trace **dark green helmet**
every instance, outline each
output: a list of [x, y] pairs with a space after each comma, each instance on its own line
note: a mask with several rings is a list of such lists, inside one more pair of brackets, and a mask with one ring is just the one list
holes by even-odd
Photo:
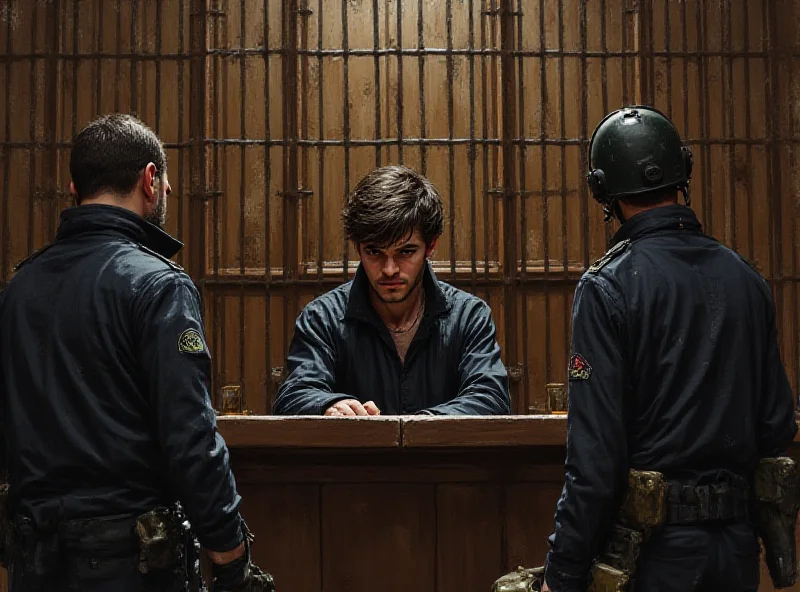
[[636, 196], [663, 189], [674, 188], [682, 191], [688, 205], [688, 188], [692, 165], [692, 153], [688, 147], [683, 146], [679, 133], [670, 120], [658, 110], [648, 106], [631, 106], [612, 112], [603, 119], [593, 133], [589, 147], [589, 171], [587, 179], [594, 198], [602, 204], [608, 220], [614, 210], [617, 199], [635, 199]]

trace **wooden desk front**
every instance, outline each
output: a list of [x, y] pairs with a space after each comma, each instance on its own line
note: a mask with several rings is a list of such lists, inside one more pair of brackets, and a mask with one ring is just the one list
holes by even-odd
[[[566, 425], [565, 416], [516, 416], [488, 418], [373, 418], [367, 419], [323, 418], [220, 418], [220, 428], [231, 448], [234, 468], [243, 498], [243, 515], [257, 537], [253, 550], [256, 562], [274, 574], [279, 591], [304, 592], [488, 592], [495, 578], [519, 565], [534, 566], [543, 562], [547, 548], [546, 537], [552, 532], [554, 509], [562, 487]], [[762, 567], [762, 591], [773, 591], [766, 569]]]

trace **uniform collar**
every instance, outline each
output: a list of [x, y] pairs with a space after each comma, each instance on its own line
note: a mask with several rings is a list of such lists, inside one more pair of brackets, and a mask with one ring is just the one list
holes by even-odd
[[101, 204], [92, 204], [68, 208], [61, 213], [59, 226], [55, 241], [64, 240], [88, 233], [99, 233], [115, 235], [137, 242], [167, 258], [171, 258], [183, 247], [183, 243], [173, 237], [157, 226], [147, 221], [137, 214], [124, 208]]
[[624, 223], [615, 234], [612, 240], [612, 246], [626, 239], [635, 240], [645, 235], [660, 231], [679, 230], [698, 233], [702, 233], [702, 227], [693, 210], [683, 205], [676, 204], [658, 207], [636, 214]]
[[[370, 284], [362, 265], [359, 264], [355, 274], [349, 295], [345, 314], [345, 318], [358, 319], [373, 322], [377, 321], [381, 324], [371, 303], [369, 296]], [[425, 300], [426, 308], [433, 317], [448, 311], [450, 307], [447, 298], [441, 288], [429, 262], [426, 262], [423, 274], [423, 288], [425, 292]]]

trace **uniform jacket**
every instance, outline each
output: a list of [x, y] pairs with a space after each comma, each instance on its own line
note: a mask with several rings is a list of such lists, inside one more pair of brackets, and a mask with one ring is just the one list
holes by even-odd
[[229, 465], [228, 450], [218, 430], [209, 395], [210, 355], [206, 346], [198, 292], [187, 274], [169, 260], [183, 245], [164, 232], [126, 209], [100, 205], [84, 205], [63, 211], [55, 242], [23, 262], [0, 299], [0, 410], [13, 506], [38, 521], [142, 513], [160, 504], [181, 501], [203, 546], [213, 550], [229, 550], [241, 542], [240, 500]]
[[619, 503], [629, 468], [664, 472], [668, 479], [722, 468], [748, 477], [761, 457], [779, 455], [790, 445], [796, 432], [793, 395], [779, 355], [773, 299], [768, 283], [739, 255], [703, 233], [694, 212], [685, 206], [659, 207], [634, 216], [619, 229], [608, 254], [584, 274], [576, 290], [572, 315], [572, 338], [569, 370], [569, 406], [565, 485], [557, 507], [546, 576], [553, 591], [584, 590], [590, 565], [606, 538]]
[[340, 400], [355, 398], [362, 402], [374, 401], [383, 415], [413, 414], [470, 415], [508, 414], [510, 410], [507, 372], [502, 362], [491, 311], [483, 300], [437, 280], [429, 264], [424, 269], [425, 313], [403, 363], [388, 330], [369, 302], [369, 282], [360, 264], [353, 280], [312, 301], [299, 315], [288, 356], [288, 376], [281, 386], [274, 405], [274, 412], [280, 415], [297, 414], [320, 415], [331, 405]]

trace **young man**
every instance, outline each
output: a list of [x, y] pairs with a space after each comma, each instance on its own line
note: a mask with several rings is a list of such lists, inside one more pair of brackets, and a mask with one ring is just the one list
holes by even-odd
[[502, 362], [489, 306], [478, 298], [437, 280], [428, 262], [443, 228], [443, 208], [441, 198], [429, 181], [406, 167], [388, 166], [373, 171], [357, 184], [342, 215], [346, 237], [353, 242], [361, 261], [353, 280], [314, 300], [299, 315], [288, 357], [288, 375], [277, 395], [274, 407], [275, 414], [311, 414], [332, 416], [429, 414], [502, 415], [510, 412], [507, 372]]
[[[199, 296], [190, 278], [170, 259], [183, 245], [163, 231], [169, 187], [166, 154], [157, 136], [135, 117], [113, 114], [93, 121], [74, 138], [70, 159], [71, 191], [79, 205], [63, 211], [55, 241], [20, 264], [0, 299], [0, 411], [9, 481], [12, 534], [9, 555], [11, 592], [183, 590], [200, 580], [193, 556], [195, 537], [184, 530], [179, 501], [211, 563], [214, 590], [274, 590], [272, 578], [250, 563], [248, 534], [238, 511], [240, 502], [225, 443], [217, 430], [209, 395], [210, 355], [205, 342]], [[140, 554], [142, 536], [166, 538]]]
[[[782, 455], [796, 434], [793, 395], [779, 355], [774, 304], [768, 283], [741, 257], [704, 233], [687, 200], [692, 161], [674, 126], [665, 116], [650, 107], [632, 107], [610, 113], [597, 127], [590, 143], [589, 185], [609, 218], [614, 215], [622, 223], [607, 254], [587, 270], [577, 287], [573, 306], [566, 477], [555, 515], [555, 528], [546, 564], [544, 591], [586, 592], [593, 562], [605, 546], [627, 487], [629, 469], [660, 472], [667, 482], [665, 520], [642, 546], [634, 574], [634, 592], [708, 591], [756, 592], [759, 585], [759, 546], [754, 526], [752, 477], [761, 459]], [[679, 190], [686, 197], [687, 207], [676, 203]]]

